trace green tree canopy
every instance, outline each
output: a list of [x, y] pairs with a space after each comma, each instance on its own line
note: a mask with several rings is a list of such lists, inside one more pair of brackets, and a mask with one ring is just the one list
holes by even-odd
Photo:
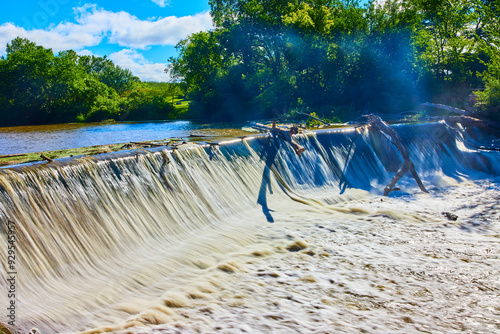
[[211, 12], [215, 25], [215, 30], [192, 35], [178, 44], [179, 56], [173, 59], [172, 74], [183, 81], [197, 116], [217, 119], [239, 117], [246, 118], [275, 117], [293, 110], [305, 110], [329, 117], [334, 110], [338, 115], [353, 117], [352, 111], [402, 112], [428, 99], [438, 101], [442, 93], [461, 87], [465, 90], [483, 85], [483, 80], [491, 84], [494, 80], [487, 73], [481, 77], [480, 73], [486, 72], [493, 54], [498, 53], [498, 0], [391, 0], [363, 5], [354, 0], [250, 0], [210, 0]]
[[127, 69], [124, 69], [116, 65], [108, 58], [106, 56], [102, 57], [99, 57], [93, 56], [80, 56], [77, 63], [84, 68], [88, 74], [95, 75], [99, 81], [116, 90], [119, 95], [133, 88], [135, 82], [139, 82], [139, 79], [133, 75], [131, 71]]
[[73, 50], [62, 51], [55, 55], [52, 50], [37, 45], [27, 39], [18, 37], [8, 44], [6, 50], [7, 55], [0, 60], [0, 126], [11, 125], [39, 124], [81, 121], [99, 121], [109, 119], [124, 120], [128, 119], [139, 120], [177, 118], [178, 112], [167, 99], [168, 86], [161, 89], [145, 88], [148, 84], [140, 85], [140, 81], [127, 69], [122, 69], [106, 57], [80, 56]]

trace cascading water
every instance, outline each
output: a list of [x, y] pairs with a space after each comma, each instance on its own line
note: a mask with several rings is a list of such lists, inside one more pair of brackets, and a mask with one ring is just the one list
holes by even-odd
[[[269, 223], [291, 224], [309, 210], [325, 221], [333, 214], [350, 216], [347, 203], [366, 199], [379, 194], [403, 162], [387, 137], [359, 128], [298, 135], [296, 140], [307, 149], [299, 158], [287, 143], [271, 137], [260, 137], [223, 143], [219, 146], [192, 145], [176, 150], [155, 149], [57, 161], [49, 163], [0, 170], [0, 219], [5, 227], [9, 221], [15, 224], [16, 250], [16, 328], [25, 333], [35, 326], [43, 333], [70, 333], [88, 330], [93, 333], [126, 331], [137, 333], [178, 320], [179, 314], [173, 311], [226, 282], [227, 278], [219, 273], [236, 273], [241, 254], [262, 254], [262, 233], [274, 235]], [[427, 185], [442, 186], [469, 179], [500, 176], [500, 154], [471, 147], [472, 139], [441, 123], [395, 127], [406, 145], [418, 172]], [[0, 258], [3, 265], [2, 285], [9, 279], [7, 231], [6, 227], [0, 242]], [[414, 181], [407, 177], [398, 184], [404, 193], [417, 191]], [[8, 305], [9, 301], [5, 293], [0, 296], [1, 305]], [[5, 324], [10, 320], [2, 312], [0, 321]], [[364, 211], [360, 208], [351, 211], [352, 216]], [[299, 241], [297, 250], [304, 248]]]

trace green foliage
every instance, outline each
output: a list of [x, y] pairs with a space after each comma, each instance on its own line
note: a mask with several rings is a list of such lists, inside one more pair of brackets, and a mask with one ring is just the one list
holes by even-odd
[[[339, 118], [333, 114], [333, 111], [331, 114], [331, 118], [322, 117], [318, 116], [315, 112], [313, 112], [309, 114], [312, 116], [320, 119], [327, 123], [331, 123], [331, 124], [335, 123], [339, 123], [341, 122]], [[306, 126], [309, 127], [316, 127], [325, 124], [311, 117], [309, 117], [306, 121]]]
[[73, 50], [63, 51], [56, 55], [52, 51], [19, 36], [7, 45], [7, 57], [0, 59], [0, 126], [72, 122], [77, 121], [128, 120], [170, 119], [178, 117], [179, 110], [173, 107], [173, 96], [183, 93], [178, 84], [142, 83], [129, 70], [120, 68], [106, 57], [80, 56]]
[[140, 80], [132, 74], [130, 70], [122, 68], [116, 65], [109, 59], [105, 55], [104, 57], [88, 56], [80, 56], [77, 63], [82, 66], [88, 74], [94, 75], [100, 81], [110, 87], [115, 89], [118, 94], [122, 94], [127, 91], [133, 88], [135, 82]]
[[[184, 82], [188, 96], [192, 101], [190, 112], [197, 117], [216, 119], [251, 119], [280, 116], [294, 109], [326, 115], [333, 109], [343, 119], [356, 117], [356, 113], [369, 111], [393, 113], [411, 109], [421, 101], [440, 101], [440, 94], [449, 95], [459, 87], [464, 91], [484, 85], [478, 73], [485, 72], [493, 54], [498, 51], [498, 2], [494, 0], [400, 0], [374, 1], [364, 6], [354, 0], [210, 0], [211, 12], [216, 26], [214, 30], [195, 34], [178, 44], [179, 56], [173, 59], [172, 73]], [[485, 74], [483, 78], [488, 86], [483, 95], [494, 95], [494, 82], [496, 77]]]
[[500, 3], [496, 0], [483, 0], [481, 10], [483, 14], [484, 23], [478, 33], [482, 47], [482, 51], [486, 56], [490, 58], [490, 62], [483, 61], [488, 68], [482, 72], [481, 76], [485, 84], [484, 90], [475, 92], [478, 98], [478, 107], [482, 110], [486, 112], [488, 116], [500, 121], [500, 57], [499, 53], [500, 45]]
[[[106, 57], [80, 56], [70, 50], [55, 55], [51, 51], [19, 37], [7, 45], [7, 57], [0, 60], [0, 125], [15, 124], [35, 124], [51, 122], [115, 120], [166, 119], [184, 117], [226, 121], [248, 119], [275, 118], [297, 109], [331, 119], [337, 117], [345, 121], [366, 112], [396, 113], [412, 109], [419, 103], [427, 101], [441, 103], [454, 100], [457, 107], [463, 107], [464, 94], [461, 102], [455, 93], [485, 88], [477, 94], [481, 108], [491, 111], [499, 109], [499, 72], [500, 26], [498, 0], [403, 0], [371, 1], [366, 6], [355, 0], [209, 0], [215, 25], [213, 30], [193, 34], [177, 45], [178, 56], [171, 59], [170, 74], [179, 84], [141, 83], [130, 71], [119, 67]], [[175, 107], [174, 98], [183, 91], [191, 102], [187, 112]]]
[[7, 59], [1, 62], [0, 90], [1, 100], [4, 104], [1, 111], [4, 113], [0, 119], [4, 123], [14, 123], [16, 119], [22, 118], [29, 123], [35, 123], [42, 122], [47, 119], [51, 109], [51, 91], [54, 74], [53, 68], [54, 58], [53, 52], [37, 45], [25, 39], [17, 38], [7, 45]]
[[141, 83], [136, 86], [134, 90], [129, 91], [124, 95], [124, 99], [122, 107], [124, 111], [122, 118], [126, 118], [128, 120], [159, 120], [174, 119], [178, 117], [178, 112], [173, 103], [173, 95], [171, 90], [176, 88], [171, 88], [169, 84], [163, 83]]
[[476, 73], [485, 69], [481, 64], [480, 60], [481, 54], [479, 48], [480, 35], [485, 25], [485, 13], [482, 8], [484, 3], [480, 0], [452, 0], [448, 1], [436, 0], [415, 0], [413, 5], [420, 14], [421, 23], [416, 38], [416, 44], [420, 49], [422, 62], [433, 72], [437, 79], [443, 81], [448, 80], [454, 83], [468, 82], [475, 85], [479, 82]]
[[488, 71], [484, 73], [483, 78], [485, 82], [485, 88], [483, 91], [479, 91], [475, 92], [478, 97], [481, 109], [482, 109], [489, 113], [491, 117], [500, 120], [500, 56], [496, 55], [490, 63], [488, 67]]

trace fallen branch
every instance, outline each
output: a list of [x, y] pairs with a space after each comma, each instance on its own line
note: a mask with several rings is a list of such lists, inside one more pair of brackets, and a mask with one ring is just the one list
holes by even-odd
[[166, 146], [166, 144], [155, 143], [147, 142], [131, 142], [131, 144], [145, 146], [150, 145], [148, 146], [155, 147]]
[[290, 127], [289, 129], [285, 130], [278, 127], [275, 121], [271, 127], [260, 123], [251, 122], [249, 127], [265, 132], [270, 132], [272, 135], [277, 136], [286, 141], [290, 143], [296, 154], [300, 156], [305, 150], [305, 149], [294, 140], [292, 136], [295, 134], [298, 134], [298, 127]]
[[464, 115], [468, 114], [468, 112], [462, 109], [457, 108], [445, 105], [426, 102], [419, 105], [423, 107], [427, 107], [434, 108], [444, 110], [450, 112], [456, 113]]
[[187, 137], [194, 138], [210, 137], [214, 137], [215, 136], [209, 135], [193, 134], [191, 134]]
[[384, 196], [388, 196], [390, 192], [395, 190], [394, 185], [406, 174], [409, 170], [416, 181], [419, 187], [423, 192], [428, 193], [428, 192], [423, 184], [416, 171], [413, 162], [410, 160], [408, 152], [404, 146], [400, 137], [394, 129], [389, 126], [379, 117], [375, 115], [372, 114], [365, 116], [369, 119], [371, 127], [380, 131], [392, 138], [393, 143], [402, 155], [404, 161], [403, 165], [384, 189]]
[[42, 153], [40, 156], [43, 160], [50, 162], [51, 162], [54, 160], [46, 156]]
[[258, 130], [262, 132], [270, 132], [272, 131], [272, 127], [269, 126], [261, 123], [252, 122], [248, 125], [252, 128]]
[[488, 120], [476, 118], [468, 116], [449, 116], [444, 118], [446, 122], [455, 127], [458, 122], [465, 128], [473, 128], [475, 127], [487, 133], [495, 135], [500, 137], [500, 123], [492, 120]]

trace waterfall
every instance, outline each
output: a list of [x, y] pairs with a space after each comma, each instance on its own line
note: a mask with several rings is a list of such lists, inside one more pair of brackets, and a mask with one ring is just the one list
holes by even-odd
[[[216, 146], [190, 145], [176, 149], [156, 148], [61, 160], [0, 170], [0, 220], [4, 227], [0, 241], [0, 258], [3, 265], [2, 284], [7, 284], [7, 222], [15, 223], [18, 317], [15, 324], [25, 332], [36, 326], [44, 333], [71, 333], [118, 323], [155, 323], [146, 312], [157, 299], [190, 284], [195, 284], [212, 268], [221, 266], [221, 259], [243, 247], [251, 245], [260, 228], [293, 211], [297, 205], [326, 207], [379, 193], [403, 163], [389, 138], [361, 127], [339, 130], [326, 130], [298, 135], [296, 140], [307, 149], [299, 158], [283, 140], [264, 136], [226, 142]], [[498, 152], [478, 149], [482, 137], [473, 138], [442, 123], [395, 126], [406, 145], [417, 170], [426, 185], [440, 186], [470, 178], [479, 178], [500, 175], [500, 158]], [[404, 194], [419, 191], [412, 178], [404, 177], [398, 185]], [[8, 305], [7, 294], [1, 294], [1, 305]], [[9, 322], [2, 312], [0, 322]]]

